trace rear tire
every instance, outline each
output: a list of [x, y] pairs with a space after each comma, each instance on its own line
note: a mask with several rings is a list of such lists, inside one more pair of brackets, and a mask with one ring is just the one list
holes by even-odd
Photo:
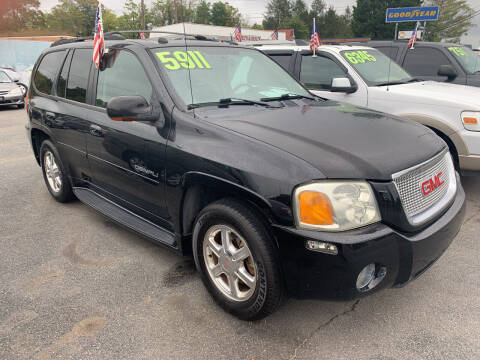
[[40, 161], [43, 175], [47, 188], [54, 199], [59, 202], [63, 203], [73, 200], [74, 196], [68, 176], [66, 174], [65, 169], [60, 159], [58, 152], [53, 143], [49, 140], [44, 140], [40, 147]]
[[243, 320], [259, 320], [274, 312], [282, 301], [284, 290], [277, 247], [269, 231], [252, 208], [242, 203], [232, 199], [224, 199], [209, 205], [199, 213], [194, 227], [193, 240], [193, 250], [196, 266], [206, 287], [218, 304], [230, 313]]

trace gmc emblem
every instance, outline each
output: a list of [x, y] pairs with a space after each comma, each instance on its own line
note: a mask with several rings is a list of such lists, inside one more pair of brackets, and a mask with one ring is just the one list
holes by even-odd
[[442, 172], [437, 173], [434, 177], [427, 180], [421, 184], [422, 192], [423, 190], [423, 195], [426, 196], [428, 195], [440, 187], [445, 183], [445, 181], [441, 179], [441, 178], [443, 174]]

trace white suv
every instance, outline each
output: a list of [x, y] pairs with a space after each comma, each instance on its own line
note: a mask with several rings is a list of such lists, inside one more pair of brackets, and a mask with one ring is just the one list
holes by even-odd
[[324, 98], [341, 101], [413, 120], [430, 127], [447, 142], [463, 174], [480, 172], [480, 88], [430, 81], [421, 81], [414, 78], [396, 63], [379, 51], [372, 48], [361, 46], [321, 46], [315, 58], [307, 46], [277, 46], [268, 45], [258, 47], [270, 56], [297, 78], [313, 93]]

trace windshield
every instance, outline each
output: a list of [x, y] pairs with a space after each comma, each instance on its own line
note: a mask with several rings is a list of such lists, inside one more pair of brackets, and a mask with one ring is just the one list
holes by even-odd
[[378, 50], [370, 49], [362, 50], [342, 51], [341, 54], [354, 68], [369, 86], [377, 86], [391, 84], [398, 84], [410, 82], [415, 80], [412, 76], [395, 62]]
[[5, 72], [1, 71], [0, 72], [0, 83], [10, 83], [12, 82], [10, 78], [9, 78]]
[[448, 49], [455, 57], [459, 61], [462, 66], [468, 73], [472, 74], [480, 72], [480, 56], [470, 49], [466, 47], [461, 47], [449, 47]]
[[[268, 98], [274, 98], [289, 94], [309, 97], [313, 96], [298, 83], [282, 68], [265, 55], [256, 50], [251, 50], [243, 48], [227, 47], [188, 47], [188, 54], [183, 46], [177, 48], [162, 48], [153, 50], [160, 65], [166, 72], [172, 85], [182, 100], [186, 105], [218, 102], [222, 99], [239, 99], [253, 101], [264, 101]], [[188, 68], [190, 68], [191, 80], [191, 88]]]

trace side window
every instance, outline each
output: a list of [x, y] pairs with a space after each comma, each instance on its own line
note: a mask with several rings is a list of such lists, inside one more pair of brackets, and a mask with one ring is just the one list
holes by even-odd
[[92, 63], [92, 49], [76, 49], [74, 52], [70, 67], [66, 90], [66, 98], [72, 100], [83, 103], [86, 103], [87, 88], [90, 68]]
[[403, 66], [409, 73], [415, 76], [421, 77], [422, 76], [427, 76], [436, 77], [439, 69], [441, 65], [447, 65], [451, 63], [446, 56], [439, 50], [434, 48], [421, 47], [417, 47], [413, 50], [407, 50], [406, 57], [404, 61]]
[[399, 49], [398, 47], [376, 47], [376, 49], [380, 51], [385, 55], [389, 57], [394, 60], [396, 59]]
[[152, 87], [148, 77], [138, 59], [131, 52], [119, 50], [113, 57], [108, 67], [104, 68], [99, 71], [95, 105], [105, 108], [110, 99], [117, 96], [127, 96], [138, 95], [143, 96], [150, 104], [152, 96]]
[[303, 55], [302, 59], [300, 75], [300, 81], [308, 88], [313, 89], [328, 90], [331, 88], [332, 78], [343, 78], [348, 77], [346, 73], [339, 65], [329, 58], [321, 56], [313, 57], [310, 55]]
[[288, 69], [292, 56], [291, 54], [269, 54], [269, 56], [280, 64], [284, 69], [288, 70]]
[[66, 97], [66, 89], [69, 70], [73, 52], [70, 52], [65, 61], [64, 62], [60, 76], [57, 83], [57, 96], [64, 98]]
[[59, 71], [60, 66], [64, 59], [67, 51], [57, 51], [55, 52], [49, 53], [44, 56], [36, 72], [34, 79], [34, 83], [37, 90], [45, 94], [52, 95], [52, 88]]

